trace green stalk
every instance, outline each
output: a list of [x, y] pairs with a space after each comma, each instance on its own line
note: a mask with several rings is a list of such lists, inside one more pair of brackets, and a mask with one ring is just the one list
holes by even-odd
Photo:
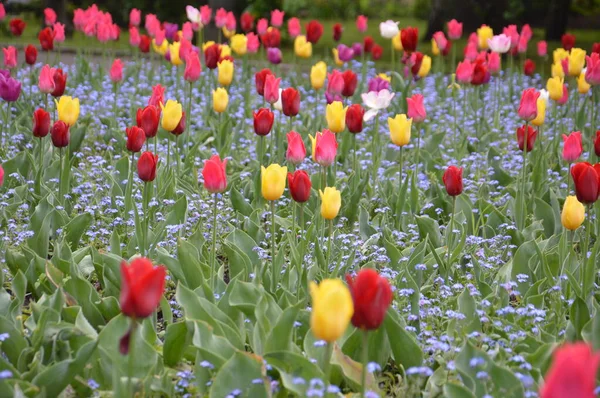
[[324, 382], [325, 386], [325, 396], [327, 395], [327, 391], [330, 384], [331, 364], [331, 360], [333, 352], [333, 350], [335, 342], [328, 342], [326, 346], [326, 353], [324, 367], [324, 374], [325, 378]]
[[143, 233], [143, 238], [142, 236], [143, 243], [143, 247], [139, 249], [147, 257], [149, 254], [148, 230], [149, 226], [149, 220], [150, 218], [148, 212], [149, 193], [148, 190], [149, 190], [148, 186], [151, 182], [144, 182], [143, 195], [143, 214], [144, 218]]
[[[325, 265], [328, 270], [329, 266], [329, 265], [331, 257], [332, 244], [333, 236], [333, 220], [329, 219], [329, 230], [328, 245], [326, 259], [326, 263]], [[336, 272], [337, 270], [337, 265], [336, 267]]]
[[130, 320], [132, 321], [130, 332], [129, 342], [128, 361], [128, 367], [127, 365], [128, 373], [128, 396], [134, 398], [134, 392], [133, 373], [135, 357], [134, 354], [135, 335], [137, 323], [134, 317]]
[[456, 196], [453, 196], [453, 202], [451, 218], [450, 223], [446, 232], [447, 248], [446, 264], [447, 270], [446, 268], [446, 273], [448, 273], [450, 269], [450, 260], [451, 244], [452, 240], [451, 239], [453, 234], [452, 230], [454, 222], [455, 211], [456, 207]]
[[186, 117], [187, 118], [186, 123], [185, 135], [186, 133], [185, 142], [185, 149], [184, 154], [186, 157], [188, 153], [187, 153], [189, 146], [190, 133], [189, 133], [191, 121], [192, 120], [191, 115], [191, 104], [192, 94], [193, 82], [189, 82], [188, 99]]
[[211, 252], [211, 263], [210, 261], [211, 268], [211, 272], [210, 276], [211, 286], [213, 293], [215, 290], [215, 279], [216, 257], [216, 242], [217, 236], [216, 232], [217, 228], [217, 215], [218, 211], [217, 204], [217, 193], [214, 194], [213, 213], [212, 238], [211, 247], [212, 245]]
[[400, 145], [399, 163], [398, 182], [399, 180], [398, 191], [398, 195], [396, 205], [396, 211], [398, 212], [397, 225], [400, 226], [402, 225], [402, 209], [400, 208], [401, 204], [401, 196], [402, 184], [403, 162], [403, 147], [401, 146]]
[[361, 331], [362, 333], [362, 349], [361, 358], [362, 362], [361, 385], [361, 398], [366, 398], [366, 380], [367, 376], [368, 354], [368, 330], [365, 329]]

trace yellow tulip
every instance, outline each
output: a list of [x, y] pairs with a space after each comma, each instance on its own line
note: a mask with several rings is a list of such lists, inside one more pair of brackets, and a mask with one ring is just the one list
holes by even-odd
[[310, 320], [311, 330], [316, 338], [332, 343], [342, 336], [347, 328], [354, 312], [353, 300], [350, 292], [346, 285], [339, 279], [323, 279], [319, 285], [311, 281], [309, 286], [312, 303], [312, 308]]
[[285, 189], [287, 176], [287, 167], [283, 167], [278, 164], [272, 164], [267, 167], [261, 166], [261, 189], [263, 197], [267, 200], [273, 201], [278, 199], [282, 196]]
[[389, 82], [391, 82], [391, 76], [384, 73], [379, 73], [377, 76], [380, 78]]
[[400, 31], [397, 35], [392, 38], [392, 42], [393, 46], [396, 51], [401, 51], [403, 50], [403, 46], [401, 40], [401, 34]]
[[204, 51], [209, 47], [215, 44], [215, 42], [213, 41], [206, 41], [208, 42], [204, 42], [202, 46], [202, 50]]
[[340, 60], [339, 55], [337, 48], [333, 48], [332, 50], [333, 58], [334, 56], [334, 61], [337, 66], [343, 66], [344, 64], [344, 62]]
[[418, 72], [418, 76], [422, 78], [428, 75], [429, 72], [431, 68], [432, 59], [428, 55], [424, 55], [422, 61], [420, 68]]
[[321, 201], [321, 216], [325, 219], [330, 220], [334, 219], [338, 215], [341, 205], [341, 192], [334, 187], [326, 187], [324, 191], [319, 190]]
[[388, 117], [388, 126], [390, 131], [390, 135], [392, 142], [396, 145], [401, 147], [409, 144], [411, 136], [412, 119], [408, 118], [405, 114], [397, 114], [394, 118]]
[[577, 229], [581, 226], [584, 221], [585, 217], [585, 209], [584, 205], [579, 202], [575, 196], [567, 196], [563, 208], [561, 216], [561, 222], [564, 228], [573, 231]]
[[157, 45], [155, 39], [153, 39], [152, 42], [153, 50], [163, 56], [164, 56], [169, 48], [169, 44], [167, 40], [165, 38], [162, 42], [160, 46]]
[[235, 30], [229, 30], [224, 26], [222, 29], [223, 35], [228, 39], [229, 39], [235, 34]]
[[179, 42], [173, 42], [173, 43], [169, 45], [170, 57], [170, 62], [174, 65], [178, 66], [183, 64], [183, 62], [180, 57], [179, 55], [181, 43]]
[[440, 51], [436, 41], [432, 37], [431, 42], [432, 53], [434, 56], [438, 56], [440, 53]]
[[579, 48], [573, 48], [569, 56], [568, 63], [568, 71], [570, 76], [579, 76], [584, 66], [585, 62], [586, 51]]
[[581, 72], [577, 79], [578, 89], [579, 93], [583, 94], [587, 94], [589, 91], [591, 87], [589, 83], [585, 80], [585, 73]]
[[243, 34], [237, 34], [233, 36], [232, 36], [230, 40], [230, 45], [234, 52], [238, 55], [245, 55], [247, 52], [247, 37]]
[[225, 112], [228, 105], [228, 99], [229, 101], [228, 92], [223, 88], [220, 87], [213, 91], [213, 108], [215, 112], [221, 113]]
[[553, 63], [551, 67], [551, 76], [553, 77], [557, 77], [564, 78], [564, 70], [561, 63], [560, 62], [558, 63]]
[[218, 81], [220, 85], [227, 86], [231, 84], [233, 78], [234, 64], [229, 59], [224, 59], [218, 63]]
[[479, 44], [479, 48], [484, 50], [488, 50], [488, 45], [487, 40], [492, 38], [494, 34], [492, 28], [486, 25], [482, 25], [481, 27], [477, 29], [477, 33]]
[[328, 125], [329, 130], [335, 133], [342, 132], [345, 128], [345, 120], [347, 107], [344, 109], [342, 102], [338, 101], [334, 101], [326, 106], [326, 118]]
[[553, 77], [548, 79], [547, 84], [547, 89], [549, 93], [550, 98], [554, 101], [557, 101], [562, 98], [563, 94], [563, 78], [557, 77]]
[[171, 132], [176, 128], [181, 120], [183, 113], [182, 105], [174, 100], [168, 100], [164, 106], [162, 103], [160, 105], [162, 109], [162, 118], [161, 125], [164, 130]]
[[80, 104], [78, 98], [73, 98], [69, 96], [61, 96], [59, 101], [55, 100], [57, 110], [58, 114], [58, 119], [62, 121], [70, 126], [74, 125], [78, 119], [80, 111]]
[[560, 64], [560, 62], [564, 59], [569, 57], [569, 52], [562, 48], [558, 48], [553, 51], [553, 63], [557, 63]]
[[221, 50], [220, 54], [221, 58], [231, 56], [231, 48], [229, 45], [225, 44], [220, 44], [220, 50]]
[[537, 101], [537, 117], [530, 122], [533, 125], [538, 127], [544, 124], [545, 120], [546, 106], [546, 101], [542, 98], [538, 98]]
[[321, 89], [324, 85], [325, 80], [327, 75], [327, 66], [325, 62], [319, 61], [311, 68], [311, 72], [310, 77], [312, 87], [316, 90]]
[[295, 38], [294, 45], [294, 51], [296, 55], [301, 58], [310, 58], [312, 55], [312, 44], [306, 40], [306, 36], [300, 35]]

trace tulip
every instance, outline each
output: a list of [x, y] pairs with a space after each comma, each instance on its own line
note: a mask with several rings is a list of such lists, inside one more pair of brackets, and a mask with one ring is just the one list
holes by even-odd
[[358, 31], [362, 33], [363, 33], [367, 30], [368, 26], [368, 19], [367, 17], [363, 15], [359, 15], [356, 19], [356, 26]]
[[302, 139], [301, 135], [294, 131], [287, 132], [287, 140], [286, 161], [291, 164], [298, 165], [303, 162], [303, 161], [306, 156], [306, 151], [303, 139]]
[[333, 96], [340, 95], [344, 89], [345, 80], [342, 73], [335, 69], [331, 74], [328, 75], [328, 80], [327, 93]]
[[[392, 38], [392, 45], [395, 51], [402, 51], [403, 49], [401, 38], [401, 34], [400, 32]], [[436, 43], [436, 48], [438, 53], [439, 53], [439, 49]]]
[[365, 106], [370, 109], [365, 113], [364, 117], [364, 121], [368, 121], [377, 115], [379, 111], [387, 108], [391, 104], [391, 100], [394, 98], [395, 94], [386, 89], [384, 89], [378, 92], [372, 91], [361, 94], [361, 97]]
[[191, 51], [186, 58], [186, 64], [184, 74], [184, 80], [188, 82], [192, 83], [198, 80], [200, 76], [201, 72], [201, 67], [199, 55], [195, 52]]
[[306, 36], [308, 41], [313, 44], [313, 45], [317, 43], [322, 35], [323, 31], [323, 27], [319, 22], [315, 20], [312, 20], [307, 24], [306, 29]]
[[289, 19], [287, 24], [289, 36], [293, 38], [296, 38], [301, 32], [301, 28], [300, 21], [296, 18], [294, 17]]
[[283, 167], [278, 164], [272, 164], [267, 167], [261, 166], [261, 187], [262, 195], [266, 200], [273, 201], [279, 199], [282, 195], [285, 189], [287, 172], [287, 167]]
[[308, 135], [312, 145], [312, 159], [318, 164], [324, 167], [330, 166], [335, 160], [338, 144], [334, 133], [326, 129], [321, 132], [317, 132], [314, 139], [312, 135]]
[[154, 267], [149, 259], [142, 257], [134, 259], [129, 266], [124, 260], [121, 264], [121, 282], [120, 305], [123, 314], [132, 318], [145, 318], [151, 315], [158, 306], [164, 292], [166, 271], [165, 267], [161, 266]]
[[401, 40], [403, 49], [408, 53], [415, 52], [418, 41], [418, 29], [413, 27], [408, 27], [401, 30]]
[[537, 43], [537, 50], [538, 56], [543, 57], [545, 57], [547, 54], [547, 42], [543, 40], [542, 40]]
[[563, 79], [559, 77], [553, 77], [548, 79], [547, 84], [547, 89], [549, 93], [550, 98], [555, 101], [556, 101], [560, 100], [563, 95]]
[[233, 50], [237, 55], [245, 55], [247, 52], [247, 39], [246, 35], [242, 34], [237, 34], [233, 36], [232, 37], [230, 41], [231, 47]]
[[562, 156], [565, 161], [570, 162], [574, 162], [580, 157], [583, 152], [582, 139], [581, 132], [576, 131], [567, 136], [568, 135], [562, 134], [563, 142], [563, 151]]
[[586, 51], [579, 48], [573, 48], [568, 58], [568, 71], [570, 76], [579, 76], [584, 66], [586, 57]]
[[271, 47], [273, 48], [267, 48], [267, 58], [271, 64], [277, 65], [281, 63], [282, 61], [282, 53], [280, 49], [275, 47]]
[[568, 101], [569, 91], [566, 84], [564, 84], [562, 88], [562, 95], [561, 97], [557, 102], [558, 105], [563, 105]]
[[353, 96], [357, 86], [358, 82], [357, 75], [351, 70], [347, 70], [341, 74], [344, 82], [342, 91], [341, 92], [342, 96], [349, 97]]
[[388, 126], [389, 128], [391, 141], [396, 145], [402, 147], [408, 145], [411, 137], [412, 119], [408, 119], [405, 114], [397, 114], [394, 118], [388, 117]]
[[171, 132], [177, 127], [182, 117], [183, 112], [182, 105], [178, 102], [174, 100], [168, 100], [164, 106], [161, 101], [160, 105], [162, 110], [162, 118], [161, 125], [164, 130]]
[[341, 207], [341, 193], [334, 187], [325, 187], [324, 191], [319, 190], [321, 201], [321, 215], [324, 219], [328, 220], [332, 220], [337, 217], [338, 214]]
[[576, 343], [568, 343], [556, 349], [553, 355], [553, 361], [544, 378], [545, 382], [540, 391], [540, 398], [564, 398], [568, 397], [593, 398], [596, 396], [595, 390], [596, 386], [596, 376], [600, 361], [600, 354], [596, 353], [588, 343], [580, 342]]
[[158, 129], [160, 116], [160, 112], [154, 105], [149, 105], [142, 109], [138, 108], [136, 116], [137, 126], [141, 128], [144, 132], [147, 139], [156, 136]]
[[270, 109], [266, 108], [262, 108], [257, 111], [253, 113], [254, 121], [254, 128], [255, 134], [261, 136], [265, 136], [269, 134], [273, 125], [274, 121], [274, 113]]
[[25, 59], [27, 64], [30, 65], [34, 65], [37, 59], [37, 53], [38, 55], [37, 49], [33, 46], [32, 45], [28, 45], [25, 50]]
[[321, 89], [324, 85], [325, 79], [327, 75], [327, 65], [323, 61], [319, 61], [311, 68], [311, 72], [310, 77], [312, 87], [316, 90]]
[[214, 155], [208, 160], [206, 160], [202, 173], [204, 181], [204, 185], [208, 192], [213, 193], [223, 193], [227, 187], [227, 180], [226, 169], [227, 159], [221, 161], [219, 155]]
[[596, 156], [600, 157], [600, 130], [597, 130], [596, 133], [594, 143], [594, 151], [596, 155]]
[[407, 116], [412, 119], [414, 123], [420, 123], [424, 121], [427, 115], [425, 107], [423, 101], [424, 97], [420, 94], [416, 94], [406, 99], [408, 107]]
[[48, 94], [53, 92], [55, 89], [54, 72], [56, 71], [52, 68], [51, 68], [46, 64], [41, 68], [38, 84], [40, 92]]
[[126, 128], [126, 132], [127, 138], [126, 146], [127, 150], [134, 153], [136, 152], [140, 152], [142, 148], [145, 141], [146, 137], [144, 130], [136, 126]]
[[571, 175], [575, 184], [575, 190], [577, 198], [580, 202], [587, 204], [592, 204], [598, 199], [600, 186], [600, 165], [598, 164], [593, 166], [586, 162], [579, 162], [571, 168]]
[[391, 20], [386, 20], [388, 21], [382, 22], [380, 23], [379, 27], [381, 36], [387, 39], [391, 39], [399, 33], [398, 22], [395, 22]]
[[151, 153], [153, 152], [146, 151], [145, 153], [144, 151], [138, 160], [137, 168], [138, 170], [138, 176], [142, 181], [147, 182], [151, 182], [155, 180], [156, 174], [156, 170], [158, 162], [158, 156]]
[[438, 49], [438, 53], [440, 51], [445, 52], [449, 42], [448, 41], [445, 36], [443, 32], [439, 31], [435, 33], [434, 32], [432, 39], [432, 43], [436, 43], [435, 44]]
[[4, 170], [2, 166], [0, 164], [0, 188], [4, 183]]
[[373, 38], [369, 36], [366, 36], [363, 41], [363, 51], [366, 53], [371, 53], [373, 48], [375, 44]]
[[585, 217], [585, 208], [583, 204], [579, 202], [575, 196], [567, 196], [563, 208], [561, 215], [561, 222], [564, 228], [573, 231], [577, 229], [581, 226], [584, 221]]
[[15, 47], [11, 46], [10, 46], [6, 48], [3, 48], [4, 58], [4, 64], [6, 68], [11, 69], [15, 68], [17, 65], [17, 51]]
[[33, 136], [40, 138], [47, 136], [50, 130], [50, 116], [48, 112], [41, 108], [38, 108], [33, 114], [33, 129], [32, 127]]
[[540, 96], [537, 100], [536, 102], [537, 112], [536, 117], [532, 120], [529, 122], [533, 125], [538, 127], [544, 124], [545, 119], [546, 105], [546, 100]]
[[455, 166], [449, 166], [446, 170], [443, 175], [443, 182], [446, 190], [449, 196], [457, 196], [461, 194], [463, 190], [463, 184], [462, 175], [463, 169]]
[[279, 48], [281, 41], [281, 35], [279, 29], [270, 27], [264, 33], [260, 35], [261, 42], [265, 48]]
[[251, 32], [246, 35], [247, 45], [247, 52], [253, 54], [257, 52], [260, 46], [260, 42], [259, 41], [258, 36]]
[[380, 59], [383, 53], [383, 48], [380, 46], [376, 44], [374, 44], [371, 51], [371, 55], [373, 60], [376, 61]]
[[440, 51], [438, 46], [434, 38], [432, 38], [431, 41], [431, 51], [434, 56], [438, 56], [440, 55]]
[[582, 72], [577, 79], [578, 91], [581, 94], [587, 94], [591, 88], [591, 85], [586, 81], [584, 72]]
[[140, 25], [141, 19], [141, 12], [140, 10], [136, 8], [132, 8], [130, 11], [129, 18], [129, 24], [133, 26], [137, 27]]
[[487, 50], [488, 48], [488, 39], [491, 39], [493, 36], [493, 32], [492, 28], [486, 25], [482, 25], [481, 27], [477, 29], [478, 44], [479, 48], [483, 50]]
[[258, 34], [261, 35], [265, 34], [267, 32], [269, 25], [269, 23], [267, 19], [266, 18], [262, 18], [258, 20], [257, 25], [257, 29], [256, 29]]
[[347, 108], [345, 122], [348, 129], [350, 133], [356, 134], [362, 132], [363, 128], [363, 119], [365, 112], [363, 108], [358, 104], [353, 104]]
[[123, 64], [121, 60], [119, 59], [115, 59], [110, 69], [109, 74], [110, 78], [113, 83], [117, 83], [123, 80]]
[[343, 32], [343, 28], [341, 24], [339, 23], [337, 23], [333, 25], [333, 39], [335, 42], [339, 42], [341, 39], [342, 34]]
[[17, 37], [21, 36], [26, 26], [26, 24], [22, 19], [18, 18], [14, 18], [10, 20], [9, 25], [9, 29], [12, 35]]
[[311, 192], [311, 188], [312, 184], [310, 178], [307, 173], [303, 170], [298, 170], [293, 173], [288, 173], [287, 175], [290, 194], [295, 202], [303, 203], [309, 200]]
[[264, 99], [269, 103], [273, 104], [279, 100], [279, 85], [282, 78], [277, 78], [272, 74], [267, 74], [265, 78], [264, 85]]
[[488, 48], [493, 52], [500, 53], [498, 54], [503, 54], [509, 51], [511, 46], [511, 38], [504, 34], [500, 34], [492, 37], [492, 38], [487, 39]]
[[354, 313], [351, 320], [352, 324], [357, 328], [364, 330], [375, 330], [380, 327], [385, 317], [387, 311], [392, 301], [392, 291], [389, 283], [387, 279], [379, 275], [375, 270], [368, 268], [364, 268], [358, 272], [357, 276], [353, 279], [350, 275], [346, 275], [346, 279], [353, 299]]
[[59, 101], [55, 100], [56, 105], [58, 114], [58, 119], [64, 122], [70, 126], [74, 125], [78, 119], [80, 111], [80, 105], [78, 97], [74, 99], [69, 96], [61, 96]]
[[456, 40], [460, 39], [462, 35], [463, 25], [463, 24], [459, 22], [455, 19], [453, 19], [447, 23], [448, 31], [448, 35], [451, 40]]
[[585, 78], [584, 76], [585, 81], [591, 85], [600, 85], [600, 54], [593, 52], [590, 56], [586, 56], [586, 63]]
[[534, 74], [536, 66], [535, 62], [530, 59], [526, 59], [524, 63], [524, 74], [527, 76], [531, 76]]
[[221, 57], [221, 47], [217, 44], [213, 44], [204, 49], [205, 61], [206, 67], [212, 70], [217, 68], [219, 61]]
[[63, 70], [59, 68], [53, 69], [54, 71], [53, 79], [54, 81], [54, 90], [50, 93], [54, 97], [61, 97], [64, 93], [66, 87], [67, 75], [66, 73], [63, 73]]
[[373, 91], [378, 93], [380, 91], [384, 90], [384, 89], [389, 91], [390, 85], [389, 81], [388, 81], [377, 76], [377, 77], [370, 79], [368, 83], [368, 92], [369, 92]]
[[240, 21], [242, 32], [243, 30], [246, 34], [247, 33], [253, 30], [254, 24], [254, 18], [252, 14], [248, 12], [244, 12], [241, 16]]
[[517, 140], [519, 149], [523, 152], [525, 145], [525, 141], [527, 141], [527, 147], [526, 151], [531, 152], [534, 146], [537, 136], [537, 131], [530, 126], [523, 125], [517, 129]]
[[273, 75], [273, 73], [268, 69], [262, 69], [261, 71], [256, 73], [255, 76], [255, 85], [257, 92], [260, 96], [264, 96], [264, 90], [266, 78], [269, 75]]
[[347, 46], [343, 44], [339, 44], [334, 50], [334, 53], [337, 54], [337, 58], [339, 59], [342, 66], [344, 62], [347, 62], [351, 60], [354, 56], [354, 50], [350, 47]]
[[312, 308], [310, 320], [311, 330], [316, 338], [331, 343], [337, 340], [343, 335], [349, 324], [354, 312], [352, 297], [348, 289], [340, 279], [324, 279], [318, 285], [312, 281], [309, 286], [312, 303]]
[[294, 41], [294, 49], [295, 55], [301, 58], [310, 58], [312, 55], [312, 44], [306, 40], [306, 36], [302, 35], [297, 35]]
[[484, 61], [477, 60], [473, 69], [473, 75], [471, 80], [471, 84], [476, 85], [481, 85], [489, 82], [490, 74], [489, 70], [486, 66]]
[[148, 53], [150, 49], [151, 40], [149, 36], [145, 35], [141, 35], [140, 38], [139, 46], [138, 47], [141, 53]]
[[61, 120], [57, 120], [52, 127], [51, 132], [51, 139], [54, 146], [58, 148], [62, 148], [69, 145], [70, 137], [69, 125]]
[[129, 42], [132, 47], [139, 47], [140, 44], [142, 39], [141, 38], [138, 28], [132, 25], [129, 29]]
[[285, 12], [276, 9], [271, 11], [271, 24], [276, 27], [280, 27], [283, 23], [283, 20]]
[[56, 22], [57, 16], [56, 12], [51, 8], [45, 8], [43, 12], [44, 12], [44, 14], [45, 24], [49, 26], [54, 24]]
[[38, 37], [41, 47], [42, 51], [49, 51], [53, 50], [54, 46], [54, 35], [51, 28], [47, 27], [46, 27], [39, 32]]
[[287, 88], [282, 91], [281, 95], [282, 105], [283, 114], [287, 116], [292, 117], [296, 116], [299, 112], [300, 102], [300, 93], [294, 88]]
[[218, 63], [218, 81], [220, 85], [227, 86], [231, 84], [233, 78], [234, 64], [230, 60], [224, 59]]
[[535, 88], [529, 88], [523, 91], [520, 104], [518, 109], [518, 113], [519, 117], [526, 121], [531, 121], [537, 117], [537, 101], [540, 95], [540, 94]]
[[229, 98], [227, 91], [223, 88], [220, 87], [212, 91], [213, 97], [213, 108], [215, 112], [221, 113], [225, 112], [227, 107]]
[[456, 79], [459, 83], [466, 84], [470, 83], [472, 78], [474, 66], [468, 59], [462, 62], [459, 62], [456, 71]]
[[576, 39], [574, 35], [567, 33], [566, 33], [562, 35], [561, 39], [562, 45], [564, 50], [569, 51], [575, 46], [575, 43]]
[[427, 76], [431, 68], [431, 62], [432, 62], [430, 57], [426, 55], [424, 55], [419, 69], [417, 75], [422, 78], [426, 76]]
[[345, 108], [341, 102], [336, 101], [326, 106], [326, 118], [328, 125], [329, 130], [335, 133], [341, 133], [345, 128], [345, 122], [347, 107]]

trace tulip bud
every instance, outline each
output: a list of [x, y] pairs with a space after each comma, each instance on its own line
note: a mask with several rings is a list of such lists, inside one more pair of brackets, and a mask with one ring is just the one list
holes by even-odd
[[264, 69], [255, 74], [255, 85], [257, 92], [260, 96], [264, 96], [264, 89], [267, 75], [273, 75], [273, 73], [268, 69]]
[[443, 175], [443, 182], [448, 195], [453, 196], [457, 196], [461, 194], [463, 190], [463, 184], [462, 175], [463, 169], [455, 166], [449, 166]]
[[388, 125], [390, 132], [390, 137], [392, 142], [396, 145], [401, 147], [409, 144], [411, 136], [412, 120], [407, 118], [405, 114], [399, 114], [392, 118], [388, 118]]
[[37, 49], [31, 44], [26, 47], [25, 52], [25, 59], [27, 64], [30, 65], [34, 65], [37, 59], [38, 54]]
[[331, 220], [335, 218], [338, 214], [341, 207], [341, 193], [334, 187], [326, 187], [324, 191], [319, 190], [321, 201], [321, 215], [324, 219]]
[[229, 99], [227, 91], [223, 88], [220, 87], [213, 91], [213, 108], [215, 112], [222, 113], [226, 110], [228, 103], [228, 99]]
[[347, 108], [345, 120], [345, 123], [348, 128], [349, 132], [354, 134], [362, 132], [363, 128], [363, 119], [365, 111], [359, 104], [353, 104]]
[[540, 94], [535, 88], [529, 88], [523, 91], [520, 104], [518, 109], [518, 113], [519, 117], [526, 121], [530, 121], [536, 118], [537, 114], [537, 101], [540, 95]]
[[67, 74], [63, 73], [63, 69], [57, 68], [59, 69], [54, 70], [53, 81], [54, 79], [54, 90], [50, 93], [54, 97], [59, 97], [63, 96], [65, 90], [67, 78]]
[[586, 162], [580, 162], [573, 166], [570, 171], [574, 182], [576, 195], [579, 202], [586, 204], [593, 204], [598, 199], [600, 186], [600, 164], [592, 165]]
[[40, 138], [47, 136], [50, 130], [50, 116], [48, 112], [43, 109], [39, 108], [34, 112], [33, 117], [33, 136]]
[[149, 259], [143, 257], [134, 259], [129, 266], [124, 260], [121, 264], [121, 283], [120, 306], [123, 314], [132, 318], [145, 318], [151, 315], [158, 306], [164, 291], [166, 271], [165, 267], [161, 266], [154, 267]]
[[109, 76], [111, 80], [113, 83], [117, 83], [123, 80], [123, 64], [121, 60], [119, 59], [115, 59], [111, 67], [109, 72]]
[[204, 185], [207, 190], [212, 193], [223, 193], [227, 187], [227, 180], [226, 169], [227, 159], [221, 160], [219, 155], [213, 155], [210, 159], [205, 161], [205, 165], [202, 173], [204, 181]]
[[279, 99], [279, 85], [282, 78], [275, 78], [273, 74], [265, 76], [264, 89], [264, 100], [272, 104], [276, 103]]
[[345, 97], [349, 97], [353, 96], [357, 86], [358, 81], [357, 80], [357, 75], [351, 70], [347, 70], [341, 74], [344, 81], [344, 85], [341, 94]]
[[161, 124], [163, 129], [167, 131], [172, 132], [176, 129], [181, 119], [183, 114], [182, 105], [174, 100], [168, 100], [165, 106], [161, 102], [162, 115], [162, 119]]
[[233, 79], [234, 65], [232, 61], [224, 59], [218, 63], [218, 81], [220, 85], [225, 86], [229, 86]]
[[261, 108], [257, 112], [253, 112], [254, 124], [254, 128], [255, 134], [261, 136], [265, 136], [269, 134], [273, 125], [274, 121], [274, 113], [270, 109], [266, 108]]
[[261, 190], [263, 197], [267, 200], [271, 201], [279, 199], [282, 195], [285, 189], [287, 172], [287, 167], [282, 167], [277, 164], [272, 164], [267, 167], [261, 166]]
[[573, 231], [579, 228], [584, 221], [585, 217], [585, 208], [583, 204], [579, 202], [575, 196], [567, 196], [563, 208], [561, 215], [561, 222], [564, 227], [569, 230]]
[[422, 94], [416, 94], [406, 99], [408, 107], [407, 116], [412, 119], [414, 123], [420, 123], [424, 121], [427, 115], [425, 107], [423, 102], [424, 98]]
[[537, 130], [536, 130], [530, 126], [523, 125], [517, 129], [517, 141], [519, 149], [523, 152], [525, 145], [525, 141], [527, 144], [527, 152], [532, 152], [537, 136]]
[[154, 105], [149, 105], [144, 108], [138, 108], [136, 116], [137, 126], [141, 128], [144, 131], [147, 138], [151, 138], [156, 136], [158, 130], [160, 115], [159, 111]]
[[51, 132], [51, 136], [52, 142], [55, 147], [60, 148], [65, 147], [69, 145], [70, 137], [69, 125], [61, 120], [57, 120], [52, 127]]
[[312, 145], [312, 157], [315, 162], [324, 167], [330, 166], [335, 160], [338, 144], [334, 133], [326, 129], [322, 132], [317, 132], [315, 136], [309, 135]]
[[299, 113], [300, 101], [301, 97], [299, 92], [295, 89], [290, 87], [283, 90], [281, 94], [282, 106], [282, 110], [285, 115], [291, 117], [295, 116]]
[[201, 72], [201, 66], [199, 57], [197, 53], [191, 51], [187, 56], [186, 61], [186, 65], [184, 73], [184, 79], [189, 82], [194, 82], [198, 80], [200, 76]]
[[303, 203], [309, 200], [311, 192], [312, 183], [306, 171], [302, 170], [296, 170], [293, 174], [288, 172], [288, 184], [291, 196], [295, 202]]
[[339, 133], [343, 131], [345, 127], [346, 112], [347, 110], [340, 101], [335, 101], [326, 106], [326, 118], [328, 125], [329, 130], [335, 133]]
[[145, 141], [146, 137], [144, 130], [136, 126], [126, 128], [126, 132], [127, 138], [126, 147], [128, 151], [133, 152], [137, 152], [141, 151], [141, 149]]
[[562, 134], [563, 142], [563, 149], [562, 156], [565, 161], [570, 162], [574, 162], [580, 157], [583, 152], [582, 139], [581, 132], [577, 131], [568, 135]]
[[147, 182], [151, 182], [155, 180], [156, 174], [156, 170], [158, 162], [158, 156], [153, 154], [152, 152], [147, 151], [143, 152], [138, 161], [138, 176], [142, 181]]
[[310, 320], [310, 324], [312, 332], [317, 339], [324, 340], [330, 343], [334, 342], [344, 334], [353, 315], [354, 309], [351, 293], [340, 279], [323, 279], [318, 286], [315, 282], [310, 282], [309, 286], [312, 303], [312, 308]]
[[351, 320], [353, 325], [358, 328], [365, 330], [374, 330], [379, 328], [383, 321], [387, 311], [392, 301], [392, 291], [389, 283], [386, 278], [380, 276], [375, 270], [368, 268], [363, 268], [354, 279], [349, 275], [345, 276], [352, 296], [354, 308], [354, 313]]
[[287, 135], [287, 142], [288, 144], [286, 152], [286, 161], [292, 164], [297, 165], [303, 162], [303, 161], [306, 156], [306, 151], [303, 139], [298, 133], [294, 131], [290, 131]]

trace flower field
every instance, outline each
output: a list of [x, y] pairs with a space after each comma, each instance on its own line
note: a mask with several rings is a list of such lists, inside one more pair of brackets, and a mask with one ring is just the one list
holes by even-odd
[[[183, 26], [131, 9], [129, 32], [131, 55], [116, 58], [111, 44], [122, 34], [110, 15], [94, 5], [73, 12], [74, 29], [105, 48], [101, 55], [82, 47], [70, 62], [61, 62], [60, 48], [69, 41], [53, 10], [46, 9], [38, 41], [23, 48], [5, 46], [0, 81], [0, 236], [0, 397], [353, 397], [544, 398], [595, 397], [600, 359], [600, 201], [600, 43], [581, 49], [570, 33], [552, 53], [528, 26], [510, 25], [496, 32], [484, 25], [469, 33], [454, 19], [428, 43], [420, 42], [418, 29], [393, 21], [372, 21], [362, 16], [346, 27], [364, 34], [362, 42], [346, 43], [341, 23], [327, 33], [316, 19], [306, 24], [275, 9], [267, 18], [188, 6]], [[0, 6], [0, 17], [15, 38], [31, 27]], [[338, 44], [324, 55], [312, 50], [325, 34]], [[369, 24], [378, 24], [384, 47], [365, 34]], [[219, 33], [217, 41], [204, 41], [205, 27], [215, 24]], [[293, 53], [281, 52], [282, 37], [293, 42]], [[467, 38], [466, 47], [457, 52], [456, 41]]]

